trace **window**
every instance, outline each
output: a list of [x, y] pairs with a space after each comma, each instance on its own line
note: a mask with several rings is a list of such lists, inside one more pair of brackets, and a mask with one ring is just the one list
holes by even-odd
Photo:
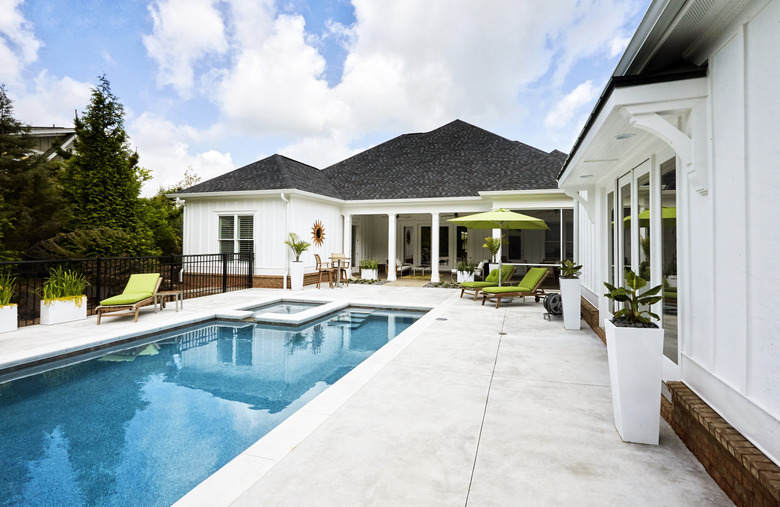
[[219, 253], [251, 253], [253, 250], [254, 237], [253, 230], [253, 216], [249, 215], [221, 215], [219, 219], [218, 231]]

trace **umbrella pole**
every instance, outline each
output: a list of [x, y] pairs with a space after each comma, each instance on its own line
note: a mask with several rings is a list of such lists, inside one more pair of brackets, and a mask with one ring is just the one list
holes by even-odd
[[498, 253], [499, 257], [499, 287], [501, 287], [502, 283], [502, 235], [500, 232], [499, 241], [499, 249]]

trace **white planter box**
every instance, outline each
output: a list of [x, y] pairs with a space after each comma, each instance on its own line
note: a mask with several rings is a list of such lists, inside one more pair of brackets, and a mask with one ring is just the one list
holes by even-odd
[[290, 263], [290, 267], [291, 289], [294, 291], [299, 291], [303, 289], [304, 265], [302, 261], [294, 261]]
[[378, 280], [378, 269], [369, 269], [361, 268], [361, 279], [366, 280]]
[[657, 445], [659, 440], [661, 382], [664, 332], [662, 328], [647, 329], [615, 327], [608, 319], [605, 324], [611, 388], [616, 429], [623, 440], [629, 442]]
[[559, 278], [562, 301], [564, 328], [568, 330], [581, 330], [581, 284], [579, 279], [573, 278]]
[[82, 296], [80, 301], [72, 299], [68, 300], [42, 300], [40, 303], [40, 324], [45, 325], [50, 325], [67, 322], [86, 319], [87, 313], [87, 300], [86, 296]]
[[13, 331], [17, 329], [18, 306], [15, 304], [12, 305], [0, 306], [0, 333], [3, 333]]
[[475, 281], [474, 280], [474, 273], [472, 272], [470, 273], [461, 271], [457, 271], [457, 281], [458, 283]]

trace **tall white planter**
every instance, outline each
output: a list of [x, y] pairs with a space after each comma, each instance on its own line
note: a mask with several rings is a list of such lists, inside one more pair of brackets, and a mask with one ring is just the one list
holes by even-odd
[[575, 278], [559, 278], [562, 301], [564, 328], [568, 330], [581, 330], [581, 283], [579, 279]]
[[40, 324], [45, 325], [50, 325], [73, 321], [86, 319], [87, 313], [87, 299], [85, 295], [78, 299], [64, 299], [42, 300], [40, 303]]
[[290, 267], [291, 289], [294, 291], [299, 291], [303, 289], [304, 269], [304, 265], [302, 261], [290, 261]]
[[15, 303], [10, 305], [0, 306], [0, 333], [3, 333], [16, 330], [17, 328], [18, 307]]
[[378, 269], [371, 269], [361, 268], [361, 279], [366, 280], [372, 280], [374, 281], [378, 279]]
[[474, 274], [472, 271], [471, 273], [463, 271], [457, 271], [457, 281], [458, 283], [469, 282], [474, 281]]
[[664, 333], [663, 328], [627, 328], [617, 327], [607, 319], [605, 326], [615, 426], [621, 438], [627, 442], [657, 445], [659, 441], [661, 383]]

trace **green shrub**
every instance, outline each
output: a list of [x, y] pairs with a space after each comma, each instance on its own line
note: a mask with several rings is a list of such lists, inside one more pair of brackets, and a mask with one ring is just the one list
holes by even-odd
[[0, 273], [0, 307], [10, 305], [10, 301], [14, 294], [16, 278], [11, 275], [11, 274], [7, 272], [5, 273]]
[[41, 297], [44, 301], [59, 299], [71, 299], [80, 301], [84, 290], [89, 284], [83, 274], [57, 266], [51, 269], [48, 277], [43, 285]]
[[367, 269], [373, 270], [378, 269], [378, 261], [375, 259], [368, 258], [370, 259], [362, 259], [360, 262], [360, 268], [369, 270]]
[[564, 260], [561, 266], [561, 277], [568, 279], [574, 279], [579, 277], [579, 272], [583, 265], [575, 265], [573, 261], [569, 260]]
[[641, 309], [641, 307], [647, 307], [660, 301], [664, 296], [656, 296], [662, 290], [662, 285], [651, 288], [644, 292], [640, 295], [638, 291], [647, 285], [647, 280], [636, 274], [632, 271], [626, 268], [625, 273], [626, 288], [618, 288], [606, 282], [603, 283], [610, 291], [603, 295], [606, 297], [620, 303], [627, 303], [624, 307], [615, 312], [612, 321], [621, 320], [633, 326], [640, 327], [645, 324], [651, 324], [650, 317], [659, 320], [660, 318], [657, 314]]

